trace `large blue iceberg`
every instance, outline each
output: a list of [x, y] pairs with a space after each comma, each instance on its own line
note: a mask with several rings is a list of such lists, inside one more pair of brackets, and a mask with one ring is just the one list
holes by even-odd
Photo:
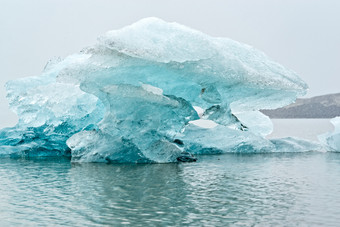
[[2, 129], [0, 133], [0, 156], [18, 157], [49, 156], [70, 156], [72, 161], [93, 162], [134, 162], [141, 163], [160, 162], [175, 162], [183, 160], [191, 160], [193, 154], [212, 154], [228, 152], [267, 152], [280, 151], [282, 144], [293, 144], [298, 141], [270, 141], [264, 137], [272, 132], [272, 124], [269, 118], [257, 111], [261, 109], [273, 109], [287, 105], [306, 93], [307, 86], [296, 74], [270, 59], [263, 53], [247, 45], [225, 38], [216, 38], [176, 23], [169, 23], [156, 18], [147, 18], [119, 30], [111, 31], [98, 38], [98, 43], [66, 58], [50, 60], [41, 75], [8, 82], [6, 86], [11, 109], [19, 116], [19, 122], [15, 127]]

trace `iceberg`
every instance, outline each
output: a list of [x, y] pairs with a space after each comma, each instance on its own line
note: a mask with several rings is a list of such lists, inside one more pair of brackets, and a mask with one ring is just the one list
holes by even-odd
[[215, 38], [177, 23], [169, 23], [157, 18], [146, 18], [119, 30], [110, 31], [98, 38], [97, 43], [63, 59], [54, 59], [47, 64], [41, 75], [10, 81], [6, 85], [10, 107], [20, 117], [16, 127], [1, 129], [0, 134], [0, 156], [13, 157], [50, 156], [69, 156], [73, 162], [107, 162], [160, 163], [197, 160], [192, 155], [232, 152], [279, 152], [278, 145], [264, 137], [272, 132], [272, 124], [269, 118], [261, 113], [259, 109], [275, 109], [289, 104], [306, 93], [308, 86], [292, 71], [271, 60], [264, 53], [249, 46], [227, 38]]
[[336, 118], [331, 119], [331, 123], [332, 123], [334, 127], [334, 131], [332, 132], [328, 132], [324, 134], [318, 136], [320, 142], [330, 151], [335, 151], [340, 152], [340, 117], [336, 117]]

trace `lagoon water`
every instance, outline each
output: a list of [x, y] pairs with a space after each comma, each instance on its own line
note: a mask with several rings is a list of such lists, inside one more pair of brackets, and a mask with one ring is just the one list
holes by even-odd
[[[90, 163], [86, 164], [72, 164], [66, 159], [0, 159], [0, 226], [115, 226], [120, 225], [143, 226], [260, 226], [340, 226], [340, 153], [307, 152], [309, 153], [235, 154], [200, 156], [196, 163], [138, 165], [128, 164], [111, 165]], [[332, 127], [327, 120], [303, 120], [274, 120], [275, 131], [270, 137], [286, 136], [289, 131], [296, 136], [306, 138], [331, 129]], [[314, 135], [308, 134], [314, 131]]]

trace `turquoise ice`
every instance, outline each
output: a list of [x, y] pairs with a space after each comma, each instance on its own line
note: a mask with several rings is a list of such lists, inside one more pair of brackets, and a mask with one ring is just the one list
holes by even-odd
[[1, 156], [19, 157], [26, 156], [49, 156], [64, 155], [72, 157], [72, 161], [97, 162], [176, 162], [186, 158], [190, 160], [192, 154], [203, 154], [231, 152], [270, 152], [281, 151], [276, 144], [287, 144], [265, 139], [272, 129], [271, 120], [259, 112], [260, 109], [272, 109], [288, 105], [306, 93], [307, 85], [292, 71], [271, 60], [263, 53], [250, 46], [225, 38], [216, 38], [176, 23], [169, 23], [157, 18], [146, 18], [122, 29], [108, 32], [99, 38], [96, 44], [63, 59], [56, 59], [49, 62], [41, 75], [8, 82], [6, 86], [11, 109], [19, 116], [19, 122], [14, 128], [1, 129], [0, 134]]

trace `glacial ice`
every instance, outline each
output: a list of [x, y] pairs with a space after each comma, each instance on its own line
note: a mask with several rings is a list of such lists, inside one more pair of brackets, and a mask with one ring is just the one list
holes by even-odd
[[331, 123], [332, 123], [334, 127], [334, 131], [323, 134], [318, 137], [321, 143], [326, 146], [328, 150], [340, 152], [340, 117], [336, 117], [336, 118], [331, 119]]
[[275, 145], [276, 149], [277, 150], [281, 152], [297, 152], [316, 151], [322, 152], [326, 151], [325, 147], [321, 144], [317, 142], [293, 137], [285, 137], [287, 138], [273, 139], [269, 140]]
[[141, 163], [158, 162], [174, 162], [188, 158], [193, 154], [206, 154], [230, 152], [275, 152], [284, 150], [277, 141], [271, 141], [265, 138], [272, 130], [272, 121], [257, 110], [264, 109], [273, 109], [287, 105], [306, 93], [307, 86], [296, 74], [270, 59], [263, 53], [247, 45], [225, 38], [216, 38], [176, 23], [169, 23], [157, 18], [146, 18], [119, 30], [108, 32], [99, 38], [96, 44], [64, 59], [56, 59], [49, 62], [41, 75], [10, 81], [6, 85], [10, 107], [19, 117], [19, 122], [15, 127], [2, 129], [0, 133], [0, 156], [18, 157], [27, 156], [51, 156], [62, 155], [70, 156], [74, 162], [132, 162]]

